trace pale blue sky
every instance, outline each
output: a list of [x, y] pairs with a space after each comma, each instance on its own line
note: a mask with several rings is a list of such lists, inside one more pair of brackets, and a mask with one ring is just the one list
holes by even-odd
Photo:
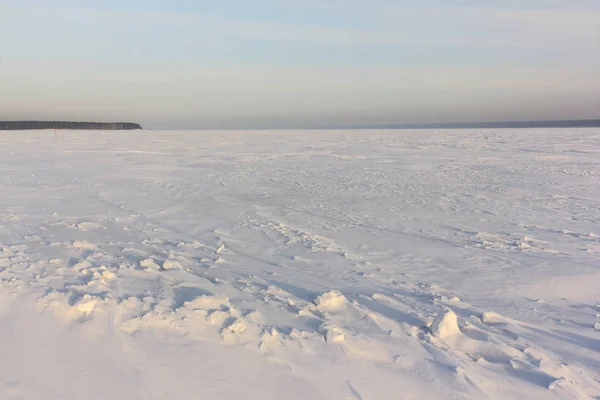
[[200, 1], [182, 0], [0, 0], [0, 119], [133, 120], [151, 128], [197, 128], [288, 127], [435, 122], [600, 118], [600, 0], [509, 0], [501, 1], [447, 0], [412, 1], [396, 0], [243, 0]]

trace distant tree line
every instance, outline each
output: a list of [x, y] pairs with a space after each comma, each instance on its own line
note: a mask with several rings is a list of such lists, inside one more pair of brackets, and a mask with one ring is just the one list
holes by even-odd
[[85, 130], [137, 130], [142, 129], [141, 125], [134, 123], [121, 122], [113, 123], [83, 122], [53, 121], [0, 121], [0, 130], [26, 130], [49, 129]]

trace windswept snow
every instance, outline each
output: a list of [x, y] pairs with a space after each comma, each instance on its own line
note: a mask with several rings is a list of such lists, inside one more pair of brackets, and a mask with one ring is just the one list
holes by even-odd
[[246, 132], [60, 132], [9, 132], [0, 134], [0, 388], [0, 399], [337, 399], [358, 400], [405, 399], [600, 399], [600, 129], [536, 129], [532, 130]]

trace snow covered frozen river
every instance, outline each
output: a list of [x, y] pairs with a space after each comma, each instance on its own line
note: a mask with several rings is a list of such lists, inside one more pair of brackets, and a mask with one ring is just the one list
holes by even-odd
[[57, 141], [52, 131], [0, 132], [0, 399], [304, 399], [376, 400], [399, 399], [600, 399], [600, 129], [188, 132], [184, 131], [96, 132], [59, 132]]

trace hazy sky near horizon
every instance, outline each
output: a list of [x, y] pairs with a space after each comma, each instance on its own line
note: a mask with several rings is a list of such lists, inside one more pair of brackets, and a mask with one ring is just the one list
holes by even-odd
[[600, 0], [510, 0], [485, 2], [478, 0], [253, 0], [192, 1], [188, 0], [0, 0], [0, 120], [35, 119], [134, 121], [150, 128], [231, 128], [298, 127], [408, 123], [600, 118]]

